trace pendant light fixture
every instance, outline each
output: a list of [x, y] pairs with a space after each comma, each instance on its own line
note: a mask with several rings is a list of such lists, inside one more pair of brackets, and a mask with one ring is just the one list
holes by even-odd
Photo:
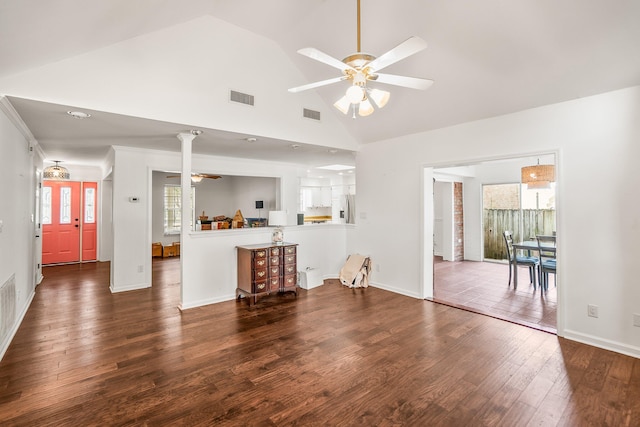
[[540, 165], [538, 160], [538, 164], [533, 166], [526, 166], [521, 168], [521, 180], [522, 184], [527, 184], [527, 189], [539, 189], [550, 188], [551, 182], [555, 182], [555, 165]]
[[55, 165], [51, 166], [45, 168], [43, 172], [43, 178], [53, 180], [62, 180], [70, 178], [70, 174], [67, 168], [63, 167], [64, 166], [59, 166], [60, 161], [54, 161]]

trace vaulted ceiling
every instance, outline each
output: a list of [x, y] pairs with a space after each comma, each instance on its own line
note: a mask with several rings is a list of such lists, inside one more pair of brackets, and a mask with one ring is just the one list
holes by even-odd
[[[378, 56], [415, 34], [428, 42], [429, 48], [385, 69], [389, 73], [434, 79], [435, 84], [426, 92], [386, 85], [392, 96], [387, 106], [368, 117], [353, 119], [330, 107], [347, 89], [344, 82], [314, 90], [326, 105], [323, 114], [332, 114], [358, 143], [363, 144], [430, 130], [610, 91], [640, 84], [640, 1], [578, 0], [464, 1], [362, 0], [362, 50]], [[296, 53], [302, 47], [315, 47], [340, 60], [356, 51], [356, 0], [111, 0], [103, 2], [79, 2], [75, 0], [5, 0], [0, 3], [0, 80], [86, 53], [204, 16], [211, 16], [274, 41], [300, 72], [299, 77], [287, 83], [291, 87], [338, 76], [339, 71]], [[156, 126], [166, 133], [173, 123], [148, 121], [143, 123], [125, 115], [109, 115], [109, 135], [105, 129], [79, 135], [72, 129], [61, 129], [44, 119], [44, 112], [56, 104], [14, 98], [13, 104], [42, 145], [48, 155], [91, 158], [91, 154], [78, 149], [88, 138], [142, 140], [153, 133]], [[292, 161], [301, 153], [307, 156], [324, 156], [328, 150], [303, 146], [290, 156]], [[278, 62], [255, 62], [255, 73], [279, 67]], [[291, 149], [292, 141], [274, 139], [264, 142], [277, 146], [284, 152]], [[211, 129], [212, 138], [234, 140], [248, 135], [219, 133]], [[217, 153], [242, 156], [237, 147], [227, 153], [223, 143]], [[216, 55], [213, 51], [200, 50], [200, 56]], [[340, 160], [348, 161], [352, 154], [344, 151]], [[111, 120], [122, 124], [113, 127]]]

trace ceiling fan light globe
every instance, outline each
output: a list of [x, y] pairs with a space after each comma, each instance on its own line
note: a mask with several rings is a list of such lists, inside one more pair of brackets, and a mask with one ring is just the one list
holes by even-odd
[[348, 100], [346, 96], [343, 96], [342, 98], [337, 101], [333, 104], [335, 108], [336, 108], [344, 114], [346, 115], [349, 111], [350, 106], [351, 104], [349, 100]]
[[370, 98], [374, 101], [375, 105], [379, 108], [383, 108], [388, 102], [390, 98], [390, 92], [382, 90], [376, 89], [372, 89], [369, 94], [369, 98]]
[[191, 177], [191, 181], [194, 183], [198, 183], [202, 181], [203, 177], [204, 176], [196, 175], [192, 175]]
[[370, 99], [366, 99], [359, 103], [358, 113], [360, 116], [365, 117], [373, 113], [374, 109], [372, 105], [369, 100]]
[[364, 91], [362, 87], [356, 85], [352, 85], [347, 89], [345, 97], [349, 100], [349, 102], [353, 104], [357, 104], [361, 102], [363, 100], [364, 96]]

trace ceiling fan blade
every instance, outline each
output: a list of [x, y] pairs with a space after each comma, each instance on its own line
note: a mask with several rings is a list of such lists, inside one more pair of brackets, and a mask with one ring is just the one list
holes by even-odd
[[289, 92], [294, 93], [300, 92], [306, 90], [322, 86], [338, 82], [348, 78], [345, 76], [338, 77], [329, 79], [308, 84], [288, 89]]
[[386, 74], [382, 74], [378, 73], [377, 76], [376, 82], [405, 87], [415, 89], [424, 90], [430, 87], [434, 82], [433, 80], [418, 78]]
[[385, 53], [367, 65], [375, 72], [418, 52], [426, 48], [428, 44], [424, 40], [416, 36], [412, 36], [389, 51]]
[[327, 54], [317, 49], [313, 48], [303, 48], [297, 51], [299, 53], [310, 58], [326, 64], [342, 71], [350, 69], [355, 72], [356, 70], [352, 67], [339, 60], [334, 58]]

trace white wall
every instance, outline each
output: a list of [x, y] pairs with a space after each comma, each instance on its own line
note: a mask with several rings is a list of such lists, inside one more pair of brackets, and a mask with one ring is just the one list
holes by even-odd
[[14, 276], [16, 289], [16, 303], [13, 324], [6, 337], [0, 337], [0, 358], [2, 357], [25, 314], [34, 295], [37, 271], [36, 265], [42, 257], [36, 251], [35, 213], [36, 169], [42, 170], [42, 157], [37, 154], [37, 150], [30, 151], [30, 142], [24, 134], [26, 128], [5, 98], [0, 98], [0, 157], [3, 161], [0, 171], [0, 219], [2, 223], [0, 233], [0, 286]]
[[[239, 208], [244, 218], [257, 218], [259, 214], [263, 218], [268, 217], [269, 210], [278, 210], [276, 196], [278, 192], [279, 183], [277, 178], [273, 178], [249, 176], [229, 176], [232, 190], [231, 195], [232, 208], [227, 215], [231, 218]], [[264, 208], [259, 211], [255, 208], [255, 201], [262, 200], [264, 204]]]
[[[558, 286], [559, 292], [558, 333], [567, 337], [640, 357], [640, 328], [632, 326], [632, 314], [640, 312], [640, 288], [636, 282], [635, 262], [640, 254], [640, 248], [636, 243], [640, 237], [640, 201], [637, 196], [640, 171], [636, 164], [640, 154], [640, 86], [484, 120], [366, 145], [357, 156], [358, 206], [360, 214], [355, 240], [349, 246], [370, 254], [381, 266], [374, 283], [418, 298], [428, 293], [421, 285], [424, 279], [426, 288], [432, 288], [432, 277], [425, 273], [432, 257], [427, 241], [432, 233], [427, 220], [424, 233], [420, 233], [425, 194], [433, 193], [428, 180], [424, 179], [425, 167], [467, 163], [494, 158], [516, 157], [543, 152], [558, 152]], [[587, 317], [587, 304], [598, 304], [600, 316], [596, 319]], [[390, 218], [401, 219], [402, 227], [389, 227]], [[423, 235], [425, 240], [424, 262], [421, 255]], [[597, 216], [592, 214], [596, 200], [599, 207]], [[385, 164], [385, 171], [380, 173], [379, 164]]]

